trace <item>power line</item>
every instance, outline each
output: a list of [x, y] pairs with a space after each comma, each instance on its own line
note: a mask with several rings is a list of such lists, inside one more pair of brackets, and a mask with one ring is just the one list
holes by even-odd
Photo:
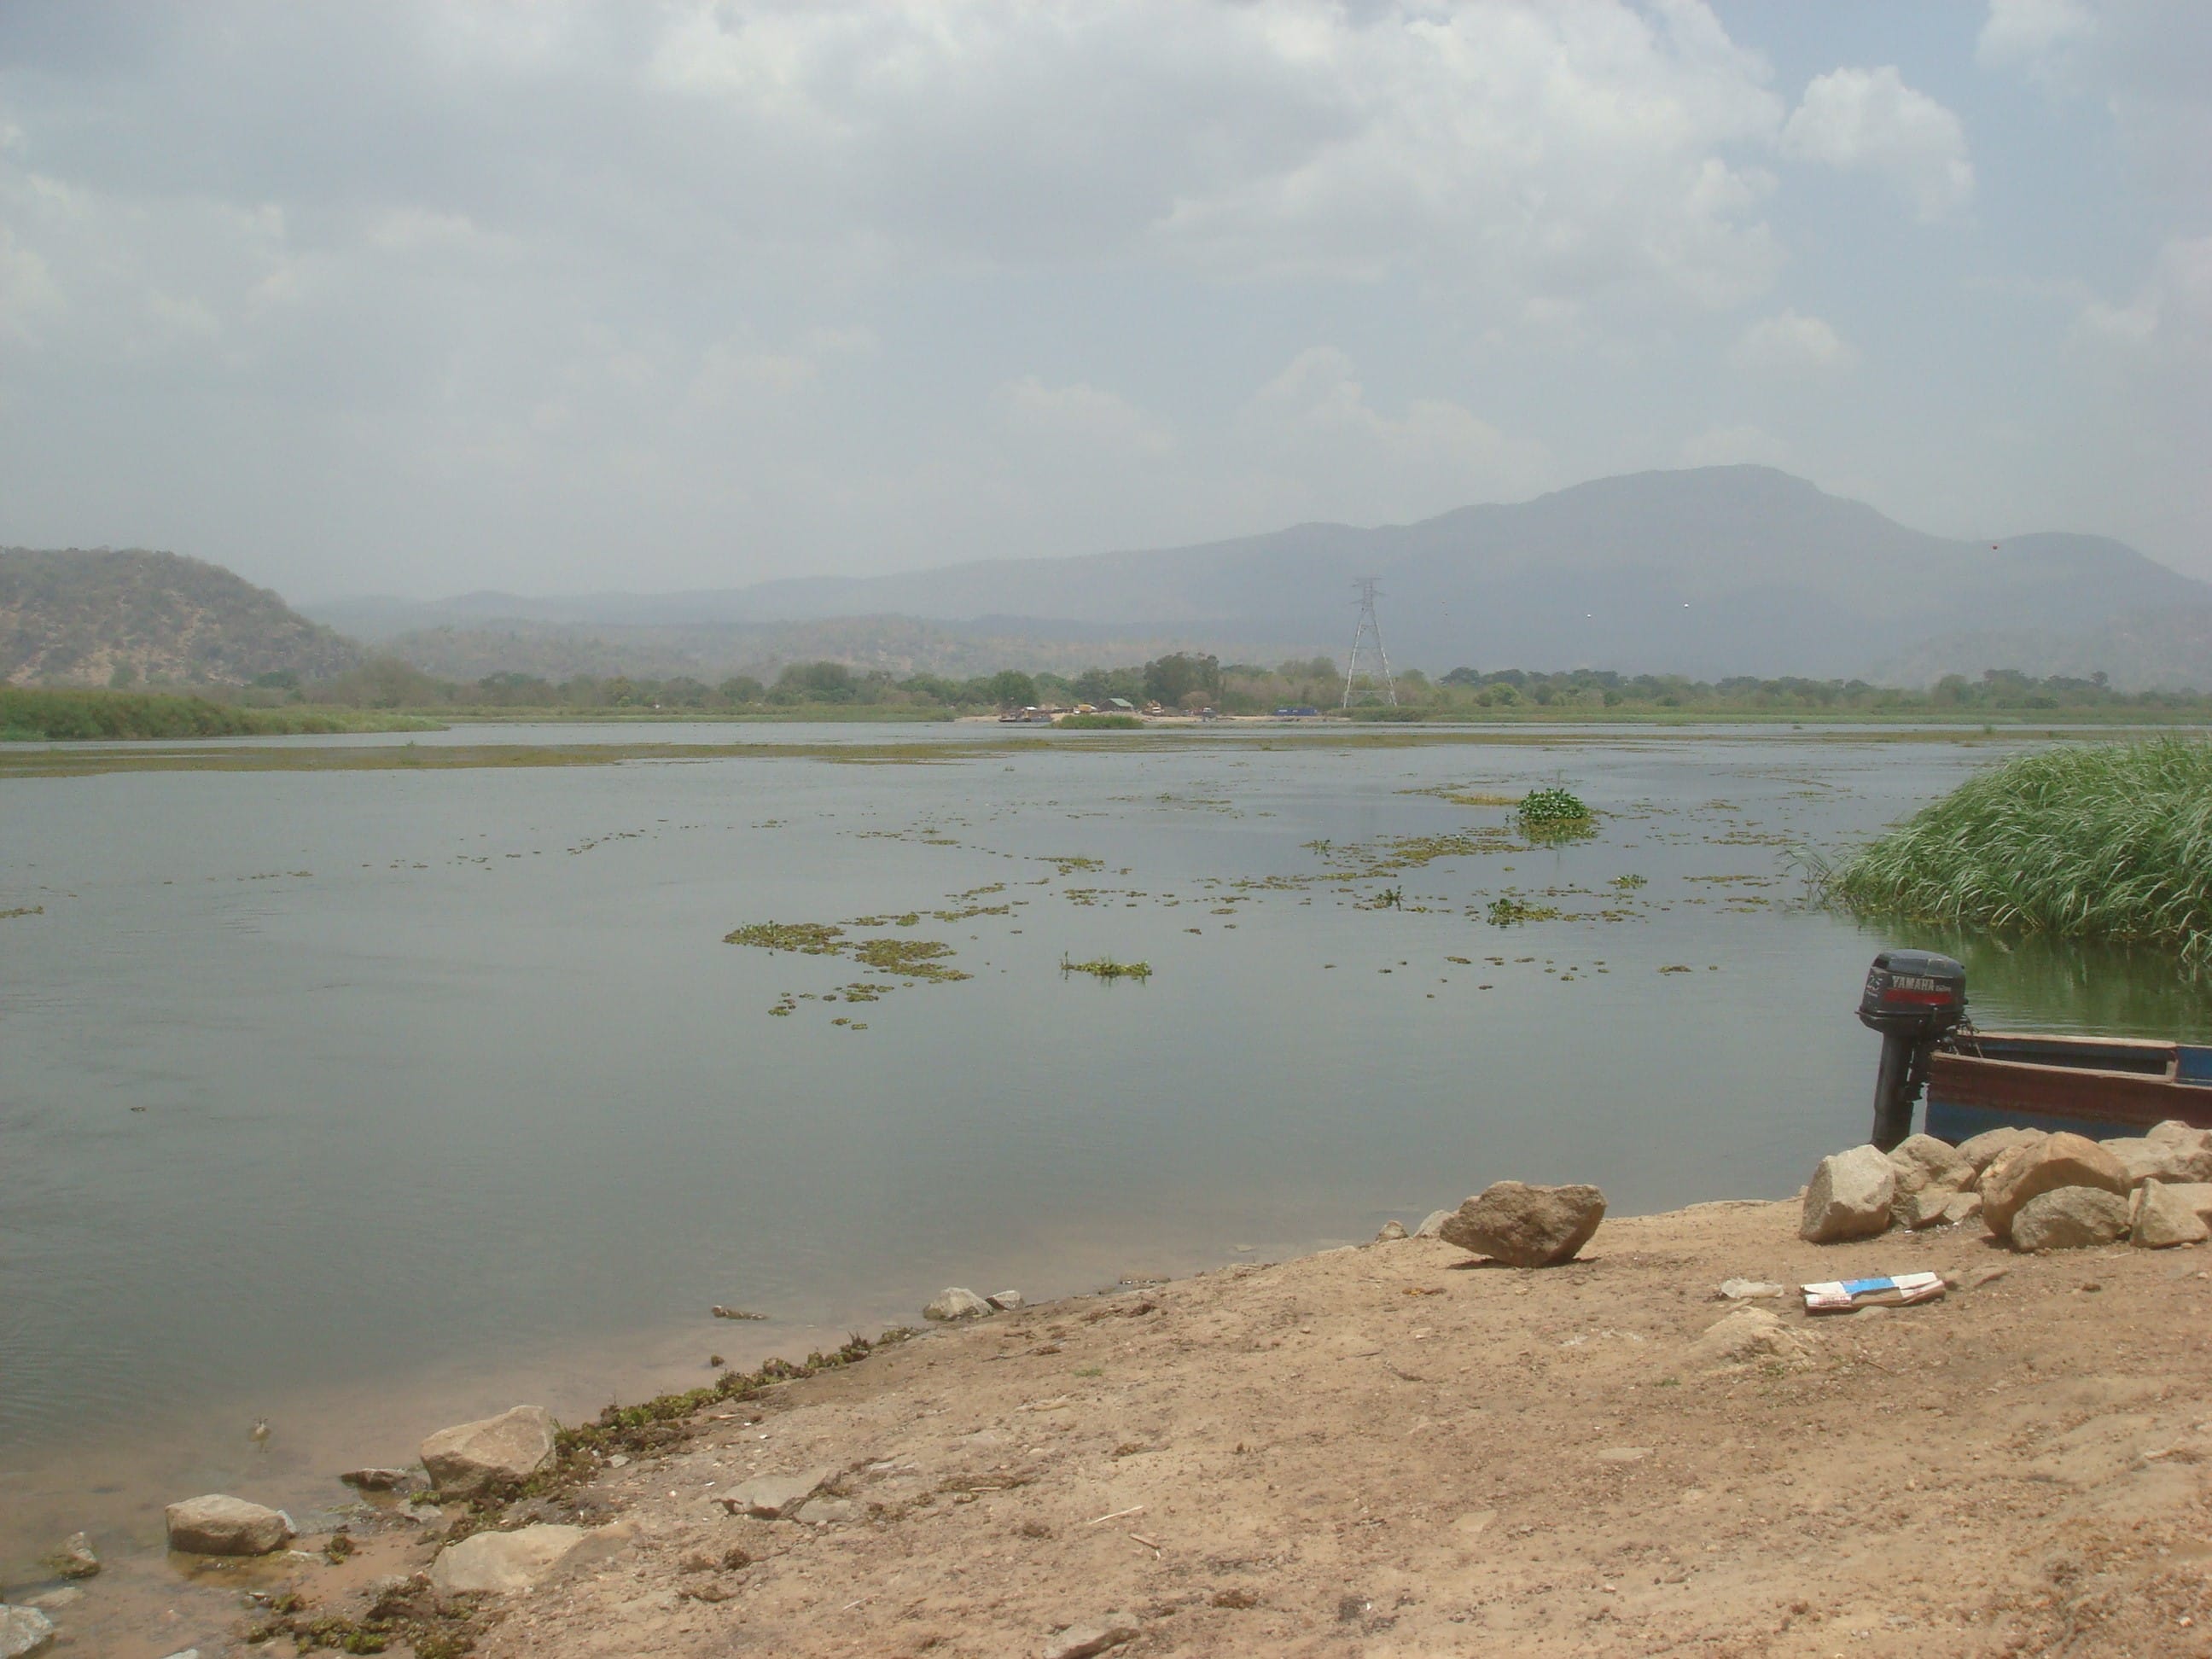
[[1355, 579], [1353, 585], [1358, 594], [1360, 610], [1351, 653], [1341, 708], [1350, 708], [1353, 683], [1358, 672], [1363, 641], [1371, 636], [1374, 653], [1379, 663], [1390, 706], [1399, 706], [1394, 683], [1382, 638], [1376, 608], [1379, 579], [1368, 577]]

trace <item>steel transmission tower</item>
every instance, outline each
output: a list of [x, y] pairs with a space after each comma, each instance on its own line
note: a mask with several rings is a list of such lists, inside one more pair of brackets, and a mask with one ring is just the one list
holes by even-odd
[[1353, 584], [1359, 595], [1359, 616], [1353, 639], [1341, 707], [1349, 708], [1354, 680], [1358, 673], [1363, 641], [1371, 638], [1374, 653], [1379, 663], [1389, 702], [1394, 708], [1399, 704], [1382, 638], [1376, 611], [1379, 578], [1357, 578]]

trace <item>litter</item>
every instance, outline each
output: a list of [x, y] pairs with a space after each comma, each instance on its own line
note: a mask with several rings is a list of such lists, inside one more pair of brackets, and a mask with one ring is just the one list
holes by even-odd
[[1766, 1298], [1781, 1298], [1788, 1294], [1784, 1285], [1770, 1282], [1741, 1278], [1732, 1278], [1719, 1284], [1717, 1293], [1721, 1299], [1731, 1301]]
[[1909, 1304], [1942, 1297], [1946, 1286], [1941, 1275], [1931, 1271], [1899, 1275], [1806, 1285], [1802, 1286], [1808, 1314], [1844, 1312], [1863, 1307]]

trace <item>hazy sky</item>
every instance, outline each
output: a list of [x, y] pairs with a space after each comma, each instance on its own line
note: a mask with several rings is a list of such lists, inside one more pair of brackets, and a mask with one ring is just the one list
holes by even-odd
[[2197, 0], [1506, 4], [1103, 0], [766, 3], [9, 0], [0, 6], [0, 542], [163, 546], [222, 562], [290, 595], [661, 588], [1202, 539], [1317, 518], [1385, 522], [1646, 467], [1765, 460], [1946, 534], [2068, 528], [2112, 532], [2195, 574], [2212, 568], [2212, 7]]

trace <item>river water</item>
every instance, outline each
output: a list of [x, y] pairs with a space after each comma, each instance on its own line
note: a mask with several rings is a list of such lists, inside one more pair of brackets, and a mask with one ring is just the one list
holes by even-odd
[[[0, 782], [0, 1588], [22, 1586], [33, 1558], [81, 1526], [115, 1553], [157, 1549], [161, 1502], [210, 1489], [310, 1509], [342, 1501], [335, 1469], [407, 1460], [425, 1431], [532, 1397], [568, 1414], [710, 1378], [709, 1353], [746, 1361], [907, 1321], [945, 1284], [1043, 1295], [1366, 1237], [1506, 1177], [1597, 1182], [1620, 1213], [1794, 1189], [1818, 1156], [1867, 1133], [1876, 1043], [1850, 1016], [1868, 957], [1885, 942], [1966, 950], [1980, 1023], [2205, 1036], [2212, 1018], [2163, 963], [1869, 929], [1806, 905], [1796, 849], [1849, 847], [2007, 751], [2003, 742], [1741, 731], [1299, 738], [1217, 732], [1038, 742], [1032, 733], [806, 728], [742, 736], [860, 747], [864, 762], [824, 755], [552, 768], [130, 774]], [[962, 979], [914, 981], [852, 960], [724, 943], [733, 928], [765, 922], [842, 925], [836, 943], [935, 941]], [[1532, 848], [1492, 798], [1559, 781], [1604, 814], [1587, 840]], [[1150, 979], [1105, 983], [1059, 964], [1104, 956], [1149, 963]], [[579, 742], [592, 733], [475, 729], [423, 741]], [[710, 1318], [715, 1303], [769, 1316], [740, 1326]]]

